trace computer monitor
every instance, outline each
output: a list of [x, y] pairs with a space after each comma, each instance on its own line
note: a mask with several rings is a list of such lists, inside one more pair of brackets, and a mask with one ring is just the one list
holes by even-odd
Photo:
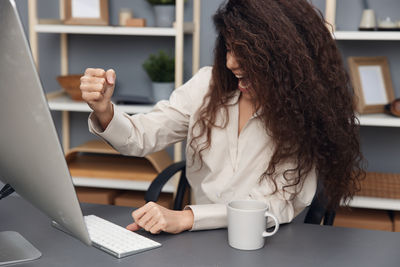
[[0, 180], [11, 185], [19, 195], [27, 200], [53, 220], [62, 226], [74, 236], [87, 245], [91, 245], [88, 233], [72, 181], [43, 90], [17, 10], [13, 0], [0, 0], [0, 7]]

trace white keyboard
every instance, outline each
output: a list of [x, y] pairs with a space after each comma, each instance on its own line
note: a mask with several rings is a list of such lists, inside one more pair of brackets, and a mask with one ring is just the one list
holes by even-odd
[[120, 258], [147, 250], [159, 247], [161, 246], [161, 244], [124, 228], [94, 215], [84, 216], [90, 238], [94, 246], [118, 258]]

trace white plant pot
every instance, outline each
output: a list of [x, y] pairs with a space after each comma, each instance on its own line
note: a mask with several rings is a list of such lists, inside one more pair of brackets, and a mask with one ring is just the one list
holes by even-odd
[[157, 102], [161, 100], [168, 100], [170, 96], [174, 89], [174, 85], [175, 86], [174, 82], [166, 83], [154, 82], [152, 83], [153, 91], [153, 96], [154, 102]]
[[156, 28], [157, 27], [172, 27], [173, 23], [175, 19], [175, 5], [154, 5], [155, 21]]

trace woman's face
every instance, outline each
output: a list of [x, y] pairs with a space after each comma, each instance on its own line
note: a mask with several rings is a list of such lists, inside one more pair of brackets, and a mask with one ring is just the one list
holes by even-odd
[[226, 67], [231, 70], [234, 75], [239, 79], [242, 79], [244, 76], [244, 72], [241, 68], [234, 55], [232, 51], [228, 49], [227, 51], [226, 58]]
[[226, 66], [229, 70], [233, 71], [232, 72], [238, 80], [238, 86], [239, 90], [243, 93], [248, 93], [248, 80], [247, 82], [245, 76], [245, 72], [240, 66], [234, 55], [234, 53], [229, 49], [227, 49], [226, 60]]

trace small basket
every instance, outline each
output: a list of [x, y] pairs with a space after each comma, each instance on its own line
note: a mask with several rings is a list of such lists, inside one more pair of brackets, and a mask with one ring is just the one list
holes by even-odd
[[73, 100], [78, 101], [83, 101], [82, 96], [82, 94], [80, 88], [80, 79], [82, 76], [82, 74], [74, 74], [76, 75], [72, 75], [58, 76], [57, 79], [58, 82], [63, 89]]
[[372, 172], [368, 172], [365, 180], [361, 181], [361, 190], [355, 195], [361, 196], [383, 198], [400, 199], [400, 174], [380, 173]]

